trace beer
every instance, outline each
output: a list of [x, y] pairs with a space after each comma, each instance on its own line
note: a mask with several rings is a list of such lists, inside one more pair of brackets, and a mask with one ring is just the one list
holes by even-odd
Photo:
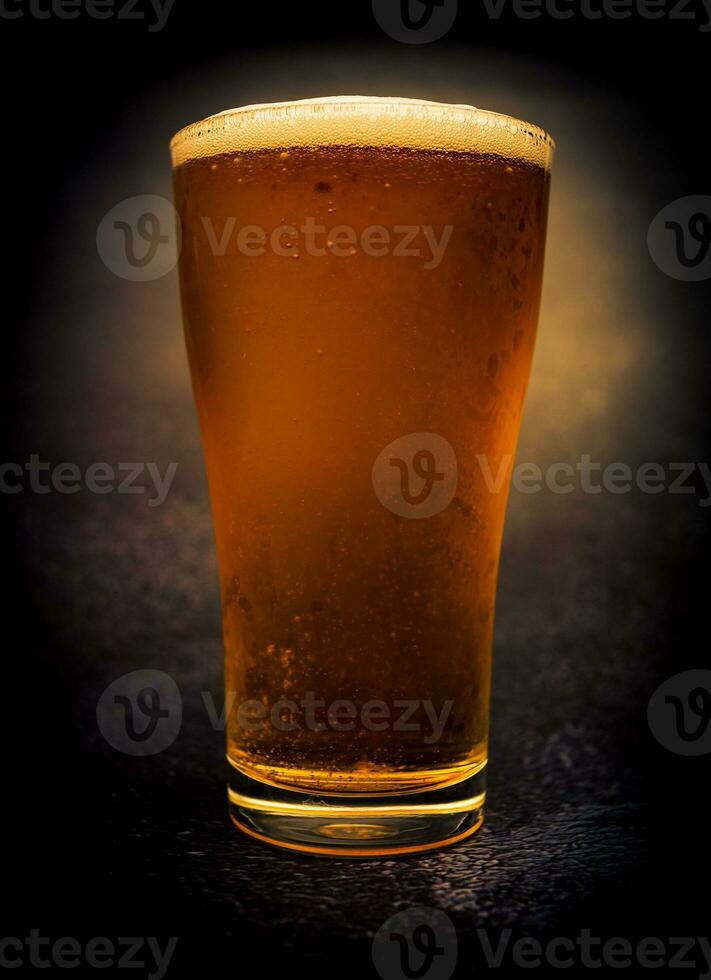
[[[188, 128], [174, 140], [175, 196], [183, 234], [180, 275], [186, 337], [211, 496], [221, 580], [228, 710], [227, 758], [252, 787], [264, 785], [318, 797], [400, 799], [466, 784], [486, 763], [491, 648], [496, 580], [508, 484], [534, 345], [541, 285], [551, 144], [536, 128], [474, 109], [398, 100], [342, 99], [232, 111]], [[369, 831], [345, 831], [361, 843]]]

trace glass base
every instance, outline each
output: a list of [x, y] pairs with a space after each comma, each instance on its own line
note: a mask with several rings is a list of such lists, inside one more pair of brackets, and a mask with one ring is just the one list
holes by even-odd
[[473, 834], [482, 825], [485, 796], [485, 766], [475, 774], [455, 783], [425, 791], [387, 795], [348, 795], [316, 794], [264, 783], [238, 770], [232, 771], [228, 788], [230, 815], [235, 825], [250, 836], [280, 847], [317, 855], [344, 857], [373, 857], [415, 853], [455, 843]]

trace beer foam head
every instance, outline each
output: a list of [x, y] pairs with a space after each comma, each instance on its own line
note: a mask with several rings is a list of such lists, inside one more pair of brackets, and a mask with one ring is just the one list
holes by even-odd
[[539, 127], [505, 115], [468, 106], [399, 98], [343, 96], [280, 103], [253, 105], [223, 111], [184, 128], [173, 137], [170, 145], [174, 167], [193, 159], [257, 150], [332, 147], [338, 146], [395, 148], [451, 152], [482, 153], [526, 161], [545, 168], [550, 167], [554, 146], [553, 140]]

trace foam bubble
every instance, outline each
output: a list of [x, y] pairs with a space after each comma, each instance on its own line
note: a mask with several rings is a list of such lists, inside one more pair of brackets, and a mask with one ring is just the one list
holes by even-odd
[[465, 105], [447, 104], [413, 99], [364, 96], [340, 96], [289, 102], [253, 105], [222, 111], [182, 129], [173, 138], [170, 145], [174, 167], [191, 160], [222, 154], [254, 150], [348, 146], [486, 153], [529, 162], [549, 169], [554, 149], [553, 139], [540, 128], [508, 116]]

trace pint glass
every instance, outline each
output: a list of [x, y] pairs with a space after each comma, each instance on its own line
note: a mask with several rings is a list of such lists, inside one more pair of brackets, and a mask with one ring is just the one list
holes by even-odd
[[456, 841], [474, 832], [483, 818], [494, 602], [506, 499], [535, 338], [541, 287], [552, 140], [535, 126], [471, 107], [408, 100], [346, 97], [247, 107], [220, 113], [179, 132], [172, 141], [176, 205], [182, 227], [180, 278], [185, 332], [214, 518], [223, 611], [230, 814], [242, 831], [274, 844], [314, 853], [362, 856], [418, 851]]

